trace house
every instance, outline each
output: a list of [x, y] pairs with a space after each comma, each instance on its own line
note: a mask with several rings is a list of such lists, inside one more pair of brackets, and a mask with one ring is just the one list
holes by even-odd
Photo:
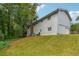
[[[70, 34], [70, 24], [71, 18], [67, 10], [61, 9], [56, 9], [56, 10], [52, 12], [41, 18], [32, 24], [33, 26], [33, 35], [39, 35], [37, 34], [42, 35], [51, 35], [64, 34]], [[30, 34], [31, 27], [30, 29], [31, 24], [28, 28], [27, 35], [28, 37]]]

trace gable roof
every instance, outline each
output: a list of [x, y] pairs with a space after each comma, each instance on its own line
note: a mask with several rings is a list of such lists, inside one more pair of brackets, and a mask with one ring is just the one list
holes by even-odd
[[[51, 17], [50, 16], [55, 14], [59, 12], [60, 11], [61, 11], [65, 12], [70, 20], [71, 21], [72, 20], [70, 16], [68, 11], [63, 9], [56, 9], [56, 10], [50, 13], [43, 17], [38, 20], [35, 21], [35, 23], [34, 21], [32, 25], [34, 25], [44, 20], [45, 20], [45, 18]], [[31, 26], [31, 25], [30, 24], [30, 26]]]

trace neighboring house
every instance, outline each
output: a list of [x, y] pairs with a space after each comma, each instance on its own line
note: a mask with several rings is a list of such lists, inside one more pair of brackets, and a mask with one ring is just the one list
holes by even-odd
[[[42, 35], [51, 35], [64, 34], [70, 34], [70, 24], [71, 18], [67, 10], [61, 9], [56, 9], [56, 10], [43, 17], [32, 24], [33, 26], [33, 35], [39, 35], [37, 34]], [[30, 28], [31, 24], [28, 28], [27, 35], [28, 37], [30, 34]]]

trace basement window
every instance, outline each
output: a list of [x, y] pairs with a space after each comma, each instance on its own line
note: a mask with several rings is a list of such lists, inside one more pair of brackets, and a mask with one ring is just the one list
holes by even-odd
[[50, 27], [48, 27], [48, 31], [51, 31], [53, 29]]

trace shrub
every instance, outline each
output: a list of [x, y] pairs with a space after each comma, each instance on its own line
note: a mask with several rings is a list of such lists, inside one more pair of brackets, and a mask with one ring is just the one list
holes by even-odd
[[0, 49], [7, 47], [8, 47], [8, 41], [0, 41]]

